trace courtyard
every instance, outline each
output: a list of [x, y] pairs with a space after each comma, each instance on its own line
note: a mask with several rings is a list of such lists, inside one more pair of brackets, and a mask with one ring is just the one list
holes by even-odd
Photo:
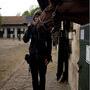
[[[32, 83], [31, 74], [32, 73], [28, 72], [28, 64], [25, 62], [24, 57], [25, 53], [29, 52], [28, 51], [28, 44], [24, 44], [23, 41], [14, 40], [6, 39], [0, 39], [0, 90], [32, 90]], [[46, 84], [46, 90], [70, 90], [69, 87], [68, 83], [63, 83], [57, 82], [56, 77], [57, 61], [57, 48], [56, 50], [53, 46], [52, 53], [53, 62], [52, 62], [48, 65]]]

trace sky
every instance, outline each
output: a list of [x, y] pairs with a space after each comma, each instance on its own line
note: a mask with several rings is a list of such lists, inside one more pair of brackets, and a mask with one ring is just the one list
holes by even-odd
[[18, 12], [20, 15], [26, 10], [30, 10], [32, 7], [33, 6], [38, 6], [38, 4], [37, 0], [0, 0], [0, 6], [1, 10], [0, 8], [0, 14], [3, 16], [16, 16]]

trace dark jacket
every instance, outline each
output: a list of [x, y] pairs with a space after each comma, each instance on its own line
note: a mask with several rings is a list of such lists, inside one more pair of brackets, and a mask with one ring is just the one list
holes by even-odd
[[29, 46], [29, 51], [30, 55], [33, 55], [31, 56], [36, 55], [41, 56], [45, 58], [47, 58], [48, 61], [52, 60], [51, 59], [51, 53], [52, 45], [51, 34], [48, 30], [44, 30], [44, 28], [42, 27], [37, 29], [36, 26], [32, 25], [31, 24], [28, 28], [28, 29], [25, 33], [23, 39], [23, 40], [26, 44], [31, 38], [30, 48]]

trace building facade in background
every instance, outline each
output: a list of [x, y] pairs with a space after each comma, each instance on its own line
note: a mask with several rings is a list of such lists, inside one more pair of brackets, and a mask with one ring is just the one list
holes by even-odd
[[24, 33], [27, 29], [28, 24], [32, 21], [32, 17], [16, 16], [5, 16], [1, 18], [1, 22], [0, 31], [0, 38], [9, 38], [7, 39], [11, 38], [13, 39], [17, 39], [21, 40], [24, 34]]

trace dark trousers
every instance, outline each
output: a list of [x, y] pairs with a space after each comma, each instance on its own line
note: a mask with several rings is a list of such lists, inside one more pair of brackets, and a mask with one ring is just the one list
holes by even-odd
[[47, 67], [44, 63], [44, 59], [43, 61], [40, 57], [40, 59], [35, 59], [37, 58], [33, 57], [30, 64], [31, 71], [32, 79], [33, 90], [45, 90], [45, 86], [46, 74]]

